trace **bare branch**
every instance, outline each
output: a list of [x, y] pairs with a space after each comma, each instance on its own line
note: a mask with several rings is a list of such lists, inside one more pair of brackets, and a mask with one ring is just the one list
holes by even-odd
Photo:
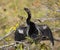
[[53, 21], [60, 20], [60, 17], [51, 18], [53, 17], [49, 18], [44, 17], [46, 18], [35, 19], [39, 21], [39, 22], [43, 22], [48, 20], [49, 21]]
[[56, 12], [60, 12], [60, 9], [59, 9], [57, 10], [56, 11]]
[[54, 40], [60, 42], [60, 38], [56, 38], [58, 37], [54, 38]]
[[4, 36], [5, 37], [0, 38], [0, 41], [12, 34], [14, 31], [13, 29], [12, 31], [11, 31]]
[[0, 48], [3, 48], [13, 46], [16, 44], [14, 43], [10, 43], [12, 44], [0, 46]]
[[[60, 38], [55, 37], [57, 38], [55, 38], [54, 36], [54, 40], [60, 42]], [[49, 39], [49, 38], [43, 38], [42, 41], [50, 40]]]
[[60, 31], [60, 28], [53, 28], [55, 29], [51, 32], [56, 32]]
[[17, 42], [20, 44], [28, 45], [24, 42], [16, 41], [14, 42], [10, 43], [12, 44], [0, 46], [0, 48], [3, 48], [13, 46], [17, 46], [16, 43]]

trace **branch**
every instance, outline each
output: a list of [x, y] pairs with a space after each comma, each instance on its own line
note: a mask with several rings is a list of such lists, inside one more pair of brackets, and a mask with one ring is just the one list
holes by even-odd
[[60, 31], [60, 28], [54, 28], [52, 32], [56, 32]]
[[0, 46], [0, 48], [3, 48], [13, 46], [16, 44], [14, 43], [10, 43], [12, 44]]
[[49, 18], [45, 18], [35, 19], [39, 21], [39, 22], [43, 22], [49, 20], [49, 21], [53, 21], [60, 20], [60, 17], [51, 18], [53, 17]]
[[57, 10], [56, 11], [56, 12], [60, 12], [60, 9], [59, 9]]
[[5, 37], [0, 38], [0, 41], [12, 34], [14, 31], [13, 29], [12, 31], [11, 31], [4, 36]]
[[24, 43], [26, 42], [15, 41], [15, 42], [10, 43], [12, 44], [0, 46], [0, 48], [3, 48], [13, 46], [17, 46], [16, 43], [17, 42], [20, 44], [28, 45]]
[[[54, 41], [56, 41], [60, 42], [60, 38], [56, 38], [58, 37], [54, 38]], [[43, 38], [42, 41], [49, 40], [51, 39], [48, 38]]]
[[58, 37], [54, 38], [54, 40], [60, 42], [60, 38], [56, 38]]

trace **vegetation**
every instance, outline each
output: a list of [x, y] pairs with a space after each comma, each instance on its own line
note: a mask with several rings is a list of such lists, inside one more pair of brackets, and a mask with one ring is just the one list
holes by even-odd
[[[37, 21], [36, 20], [36, 19], [47, 18], [47, 19], [50, 18], [59, 18], [60, 19], [60, 0], [0, 0], [0, 38], [3, 37], [11, 31], [13, 30], [17, 30], [15, 29], [20, 25], [26, 25], [25, 21], [27, 17], [26, 18], [27, 15], [24, 10], [24, 7], [27, 7], [31, 10], [32, 18], [31, 20], [35, 22], [36, 21], [38, 25], [39, 24], [46, 24], [50, 27], [52, 31], [55, 29], [53, 28], [60, 28], [60, 20], [51, 20], [47, 20], [41, 23], [40, 23]], [[30, 45], [29, 46], [31, 50], [34, 50], [37, 48], [39, 50], [51, 50], [50, 44], [49, 41], [45, 41], [43, 42], [42, 40], [42, 44], [38, 43], [36, 45], [34, 42]], [[13, 32], [11, 36], [10, 34], [7, 38], [4, 38], [4, 39], [0, 41], [0, 46], [5, 45], [7, 45], [8, 43], [8, 45], [14, 41], [14, 36]], [[54, 47], [53, 46], [54, 50], [59, 50], [60, 48], [59, 49], [60, 45], [60, 42], [55, 42], [55, 46]], [[53, 32], [53, 33], [54, 37], [56, 37], [60, 38], [60, 31], [56, 31], [58, 32]], [[18, 49], [19, 47], [20, 46], [20, 50], [24, 50], [23, 49], [22, 47], [21, 49], [22, 45], [21, 45], [17, 46]], [[14, 50], [14, 47], [12, 47], [8, 49], [13, 50]], [[34, 46], [33, 49], [32, 48], [32, 46]], [[23, 20], [22, 18], [23, 15]], [[6, 50], [6, 48], [4, 49]], [[29, 39], [28, 40], [29, 42]]]

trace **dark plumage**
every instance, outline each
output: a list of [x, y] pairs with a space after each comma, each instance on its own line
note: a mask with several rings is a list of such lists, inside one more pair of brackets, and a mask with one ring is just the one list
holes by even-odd
[[54, 39], [52, 33], [50, 29], [47, 25], [43, 24], [44, 25], [37, 25], [29, 19], [31, 19], [31, 13], [29, 9], [28, 8], [24, 8], [24, 9], [27, 13], [28, 14], [28, 18], [26, 20], [27, 26], [25, 27], [20, 26], [20, 27], [16, 29], [15, 34], [15, 41], [21, 41], [27, 39], [24, 37], [29, 36], [33, 39], [37, 38], [39, 33], [40, 33], [42, 38], [40, 39], [43, 40], [45, 38], [49, 38], [52, 43], [53, 46], [54, 44]]
[[15, 34], [15, 41], [21, 41], [27, 39], [25, 37], [27, 36], [26, 32], [27, 34], [27, 27], [24, 27], [20, 26], [16, 29]]
[[41, 32], [42, 37], [41, 35], [43, 41], [43, 38], [49, 38], [49, 39], [52, 43], [53, 46], [54, 44], [54, 39], [50, 28], [46, 25], [39, 25], [39, 29]]
[[24, 8], [24, 9], [27, 13], [28, 14], [28, 18], [27, 18], [26, 22], [29, 28], [28, 34], [31, 38], [35, 39], [37, 37], [38, 33], [38, 31], [34, 22], [30, 21], [31, 17], [31, 13], [29, 9], [28, 8]]

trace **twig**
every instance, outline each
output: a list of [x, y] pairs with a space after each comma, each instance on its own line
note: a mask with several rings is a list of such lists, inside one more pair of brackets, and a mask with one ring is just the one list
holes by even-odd
[[56, 32], [60, 31], [60, 28], [53, 28], [55, 29], [51, 32]]
[[11, 31], [4, 36], [5, 37], [0, 38], [0, 41], [12, 34], [14, 31], [13, 29], [12, 31]]
[[60, 17], [55, 17], [57, 18], [45, 18], [35, 19], [39, 21], [39, 22], [43, 22], [48, 20], [49, 21], [53, 21], [60, 20]]
[[60, 42], [60, 38], [56, 38], [58, 37], [54, 38], [54, 40]]
[[60, 12], [60, 9], [59, 9], [57, 10], [56, 11], [56, 12]]
[[3, 48], [13, 46], [17, 46], [16, 43], [17, 42], [20, 44], [28, 45], [24, 43], [26, 42], [15, 41], [15, 42], [10, 43], [12, 44], [0, 46], [0, 48]]
[[0, 46], [0, 48], [10, 47], [11, 46], [15, 45], [15, 43], [10, 43], [12, 44]]

